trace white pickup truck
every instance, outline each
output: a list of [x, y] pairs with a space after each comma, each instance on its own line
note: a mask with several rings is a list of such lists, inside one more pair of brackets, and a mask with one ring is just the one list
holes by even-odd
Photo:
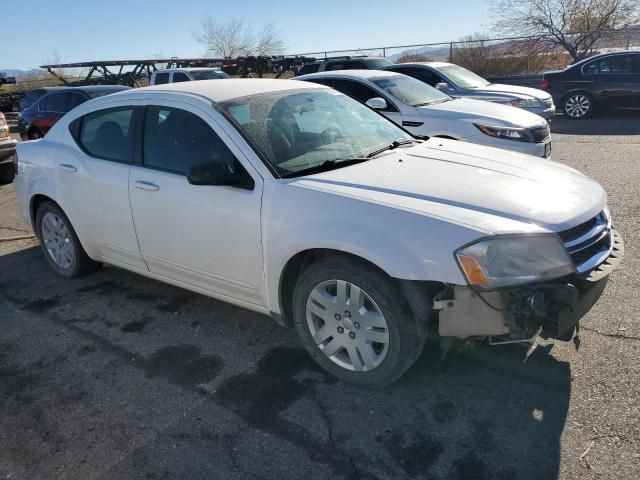
[[444, 139], [417, 140], [383, 116], [333, 89], [307, 82], [288, 80], [246, 79], [215, 82], [193, 82], [130, 90], [87, 102], [68, 113], [40, 140], [19, 143], [15, 186], [22, 216], [33, 226], [50, 267], [65, 278], [87, 273], [106, 263], [254, 310], [296, 329], [305, 348], [320, 365], [338, 377], [362, 385], [384, 385], [400, 377], [417, 359], [433, 327], [443, 337], [482, 337], [496, 343], [527, 342], [538, 336], [571, 340], [581, 318], [600, 297], [610, 273], [623, 255], [622, 239], [613, 227], [605, 193], [599, 184], [566, 165], [508, 151]]
[[158, 70], [152, 73], [150, 80], [150, 85], [155, 85], [193, 81], [203, 80], [224, 79], [231, 78], [227, 74], [218, 69], [212, 68], [190, 68], [179, 68]]

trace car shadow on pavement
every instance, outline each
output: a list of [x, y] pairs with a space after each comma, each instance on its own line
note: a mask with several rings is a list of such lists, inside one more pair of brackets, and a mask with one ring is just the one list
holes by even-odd
[[555, 115], [551, 122], [551, 128], [552, 134], [579, 135], [613, 136], [640, 135], [640, 112], [615, 112], [609, 113], [604, 112], [600, 113], [596, 113], [591, 117], [581, 120], [571, 120], [561, 115]]
[[337, 381], [322, 371], [297, 344], [294, 333], [276, 326], [269, 318], [110, 267], [80, 279], [61, 279], [49, 271], [37, 246], [0, 257], [0, 409], [3, 413], [0, 469], [21, 478], [87, 477], [108, 478], [301, 478], [556, 479], [559, 471], [561, 434], [565, 425], [571, 389], [570, 364], [554, 359], [550, 346], [539, 347], [527, 358], [525, 348], [454, 342], [446, 350], [434, 340], [400, 382], [383, 389], [362, 389]]

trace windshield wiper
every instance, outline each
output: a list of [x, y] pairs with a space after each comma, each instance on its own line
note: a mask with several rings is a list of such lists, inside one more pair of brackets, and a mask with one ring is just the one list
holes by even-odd
[[359, 157], [352, 158], [343, 158], [328, 160], [316, 165], [298, 170], [280, 174], [281, 178], [288, 178], [323, 172], [335, 169], [368, 161], [371, 158]]
[[371, 158], [385, 151], [395, 149], [402, 145], [416, 142], [412, 139], [403, 139], [394, 141], [390, 144], [384, 147], [374, 151], [366, 155], [366, 158]]

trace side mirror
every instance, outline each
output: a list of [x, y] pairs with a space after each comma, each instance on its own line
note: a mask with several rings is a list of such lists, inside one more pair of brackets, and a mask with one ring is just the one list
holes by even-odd
[[234, 173], [230, 170], [227, 163], [219, 162], [192, 167], [189, 171], [187, 178], [188, 182], [193, 185], [224, 186], [229, 186], [249, 190], [254, 190], [255, 183], [253, 179], [236, 160]]
[[436, 89], [444, 93], [449, 93], [453, 91], [452, 87], [447, 83], [445, 82], [440, 82], [435, 85], [435, 87]]
[[387, 108], [387, 104], [386, 100], [380, 97], [373, 97], [366, 101], [365, 104], [369, 107], [376, 110], [383, 110]]

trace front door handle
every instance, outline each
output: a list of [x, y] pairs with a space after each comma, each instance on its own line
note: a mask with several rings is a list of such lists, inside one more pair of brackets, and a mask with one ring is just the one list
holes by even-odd
[[69, 164], [60, 164], [59, 167], [62, 170], [66, 172], [74, 173], [77, 172], [77, 168], [73, 165]]
[[149, 191], [157, 191], [161, 188], [159, 186], [150, 182], [142, 181], [135, 181], [135, 188], [140, 190]]

